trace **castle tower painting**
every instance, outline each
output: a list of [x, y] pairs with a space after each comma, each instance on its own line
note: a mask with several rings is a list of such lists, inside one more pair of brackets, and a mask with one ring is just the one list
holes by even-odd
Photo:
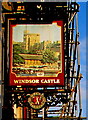
[[38, 34], [30, 33], [30, 32], [26, 30], [25, 32], [24, 30], [24, 37], [25, 49], [28, 50], [30, 49], [30, 46], [32, 46], [37, 43], [40, 43], [40, 34]]

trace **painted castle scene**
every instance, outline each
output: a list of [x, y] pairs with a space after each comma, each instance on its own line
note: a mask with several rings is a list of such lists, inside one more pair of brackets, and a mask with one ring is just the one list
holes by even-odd
[[61, 74], [62, 69], [62, 65], [61, 60], [62, 59], [61, 54], [62, 56], [61, 49], [61, 27], [57, 26], [57, 24], [55, 23], [51, 24], [46, 24], [44, 25], [40, 24], [30, 25], [32, 24], [24, 25], [17, 25], [14, 27], [13, 28], [13, 38], [12, 36], [13, 44], [13, 61], [12, 73], [13, 71], [16, 75], [17, 76], [37, 76], [42, 77], [40, 76], [49, 77], [57, 77], [60, 72]]

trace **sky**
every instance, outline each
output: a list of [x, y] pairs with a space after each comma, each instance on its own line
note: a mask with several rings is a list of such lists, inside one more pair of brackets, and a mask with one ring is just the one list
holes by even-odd
[[83, 111], [82, 112], [82, 116], [86, 117], [86, 2], [79, 2], [80, 8], [80, 10], [78, 14], [78, 21], [79, 29], [80, 37], [79, 35], [80, 49], [80, 60], [81, 68], [81, 72], [83, 76], [83, 78], [81, 80], [81, 91], [82, 105]]

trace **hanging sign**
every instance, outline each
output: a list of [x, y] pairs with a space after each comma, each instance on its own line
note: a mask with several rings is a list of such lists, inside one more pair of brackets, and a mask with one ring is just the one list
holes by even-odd
[[52, 23], [48, 24], [14, 24], [16, 25], [10, 24], [10, 85], [17, 86], [17, 85], [40, 86], [63, 86], [64, 84], [64, 49], [63, 30], [63, 21], [53, 21]]

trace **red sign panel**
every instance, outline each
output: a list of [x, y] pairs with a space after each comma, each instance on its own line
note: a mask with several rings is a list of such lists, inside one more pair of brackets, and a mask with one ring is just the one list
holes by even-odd
[[64, 85], [64, 52], [63, 33], [63, 21], [55, 21], [50, 24], [17, 24], [15, 25], [11, 24], [10, 27], [10, 81], [10, 85], [15, 86], [19, 85], [32, 86], [60, 86]]

